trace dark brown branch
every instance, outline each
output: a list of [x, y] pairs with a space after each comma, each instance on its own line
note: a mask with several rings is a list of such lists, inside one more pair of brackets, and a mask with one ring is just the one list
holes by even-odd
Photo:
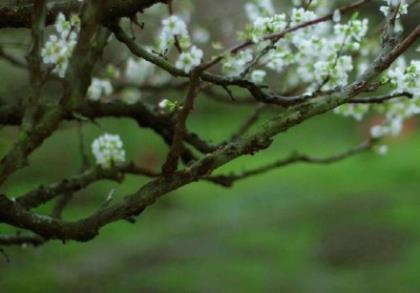
[[73, 197], [73, 193], [71, 192], [66, 192], [58, 196], [55, 203], [51, 213], [51, 215], [53, 218], [60, 219], [62, 218], [62, 215], [65, 209], [71, 201]]
[[131, 174], [149, 177], [157, 177], [159, 174], [137, 166], [133, 163], [127, 163], [108, 170], [97, 167], [85, 171], [81, 174], [44, 187], [43, 185], [37, 189], [26, 194], [18, 198], [17, 201], [22, 207], [29, 208], [34, 208], [53, 199], [61, 194], [64, 194], [78, 191], [85, 188], [94, 182], [105, 179], [121, 182], [124, 178], [124, 174]]
[[200, 68], [198, 68], [193, 70], [191, 77], [190, 84], [186, 98], [184, 104], [178, 109], [178, 113], [173, 137], [171, 148], [169, 152], [165, 163], [162, 168], [162, 173], [166, 175], [173, 173], [177, 169], [178, 161], [182, 151], [182, 144], [185, 135], [187, 131], [186, 126], [187, 119], [194, 106], [194, 101], [198, 93], [200, 85], [200, 76], [202, 72]]
[[[307, 94], [293, 97], [285, 97], [272, 93], [265, 93], [261, 88], [261, 87], [246, 79], [228, 78], [206, 72], [204, 72], [200, 75], [202, 80], [213, 84], [221, 86], [225, 89], [229, 86], [237, 86], [248, 90], [258, 102], [279, 105], [284, 107], [288, 107], [305, 102], [308, 98]], [[159, 56], [152, 53], [146, 49], [136, 44], [135, 41], [116, 24], [112, 24], [110, 27], [116, 37], [120, 42], [124, 43], [131, 52], [133, 54], [148, 61], [171, 74], [175, 77], [191, 78], [190, 74], [188, 74], [174, 66]], [[204, 69], [208, 67], [208, 64], [203, 64], [201, 68]]]
[[64, 93], [60, 101], [60, 105], [53, 107], [42, 113], [43, 114], [32, 128], [30, 132], [26, 131], [20, 134], [17, 141], [12, 149], [4, 156], [0, 162], [0, 185], [13, 173], [27, 164], [27, 157], [37, 148], [57, 129], [62, 119], [65, 112], [79, 104], [82, 98], [86, 95], [87, 89], [90, 84], [90, 74], [96, 61], [101, 55], [110, 34], [105, 30], [103, 30], [98, 22], [106, 1], [99, 1], [93, 0], [88, 2], [82, 14], [81, 29], [78, 41], [66, 75], [67, 82]]
[[42, 62], [41, 51], [43, 45], [46, 14], [47, 10], [46, 5], [47, 0], [35, 0], [32, 18], [32, 47], [27, 57], [30, 70], [30, 81], [31, 89], [29, 94], [23, 100], [23, 106], [25, 110], [21, 127], [23, 131], [30, 132], [34, 124], [38, 109], [38, 101], [40, 97], [43, 81], [43, 73], [41, 67]]
[[[34, 8], [33, 1], [28, 1], [20, 0], [21, 4], [9, 6], [4, 5], [0, 6], [0, 28], [13, 27], [17, 28], [24, 27], [31, 28], [31, 15]], [[105, 23], [111, 22], [116, 19], [123, 17], [129, 17], [134, 15], [138, 12], [142, 12], [144, 10], [157, 3], [166, 2], [158, 0], [126, 0], [122, 1], [116, 0], [108, 0], [108, 6], [101, 20]], [[47, 24], [50, 24], [54, 22], [58, 13], [62, 12], [68, 14], [76, 12], [80, 9], [81, 3], [77, 0], [55, 0], [49, 2], [48, 6], [52, 6], [48, 9], [47, 18]]]
[[[90, 119], [94, 119], [107, 117], [124, 118], [132, 118], [142, 127], [153, 129], [157, 133], [164, 138], [167, 143], [171, 144], [174, 130], [174, 121], [171, 116], [162, 114], [141, 102], [131, 105], [121, 102], [103, 103], [87, 102], [87, 101], [80, 105], [77, 112], [64, 114], [64, 119], [71, 120], [75, 120], [80, 119], [80, 116]], [[17, 105], [5, 105], [0, 107], [0, 125], [19, 125], [21, 122], [21, 108]], [[201, 138], [196, 134], [192, 132], [188, 132], [184, 138], [186, 142], [198, 150], [203, 153], [208, 153], [214, 151], [219, 146], [210, 144]], [[189, 158], [186, 162], [191, 161]]]
[[[116, 37], [120, 42], [125, 44], [132, 54], [136, 56], [144, 59], [164, 70], [173, 76], [178, 77], [191, 78], [191, 74], [186, 73], [182, 70], [177, 68], [167, 61], [161, 57], [155, 54], [150, 52], [146, 49], [139, 45], [116, 23], [110, 23], [109, 27]], [[244, 79], [236, 79], [226, 78], [222, 76], [214, 74], [211, 74], [207, 72], [203, 72], [201, 75], [201, 80], [218, 85], [224, 87], [231, 85], [240, 86], [245, 88], [250, 85], [255, 86], [252, 82]]]
[[404, 97], [409, 99], [412, 98], [412, 94], [408, 93], [393, 93], [395, 94], [390, 94], [374, 97], [355, 98], [349, 101], [348, 103], [355, 104], [379, 104], [387, 102], [398, 98], [402, 98]]
[[375, 68], [376, 71], [383, 71], [389, 67], [397, 58], [411, 47], [417, 40], [420, 36], [420, 25], [418, 25], [415, 29], [411, 31], [409, 35], [405, 37], [405, 39], [400, 42], [395, 46], [392, 46], [392, 49], [386, 57], [384, 61], [385, 62], [380, 62]]

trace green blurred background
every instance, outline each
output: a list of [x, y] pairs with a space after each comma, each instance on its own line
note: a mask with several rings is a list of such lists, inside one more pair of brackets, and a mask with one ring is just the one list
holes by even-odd
[[[206, 183], [194, 183], [167, 196], [143, 213], [135, 224], [120, 222], [105, 227], [97, 238], [87, 243], [69, 243], [50, 242], [38, 248], [26, 247], [3, 248], [11, 259], [10, 264], [0, 257], [0, 292], [272, 292], [420, 292], [420, 143], [419, 120], [409, 120], [401, 138], [390, 140], [390, 153], [383, 157], [373, 153], [367, 153], [330, 166], [296, 165], [243, 181], [228, 190]], [[272, 148], [254, 156], [240, 159], [224, 167], [222, 171], [243, 170], [282, 158], [294, 150], [320, 156], [337, 153], [362, 141], [373, 118], [361, 124], [331, 114], [315, 118], [278, 137]], [[76, 123], [65, 123], [31, 158], [31, 166], [17, 173], [0, 190], [8, 195], [17, 196], [36, 187], [78, 173], [81, 164]], [[119, 133], [126, 144], [128, 157], [143, 166], [158, 169], [168, 148], [149, 130], [141, 129], [129, 119], [103, 119], [98, 124], [84, 126], [86, 149], [96, 136], [104, 132]], [[189, 122], [190, 129], [204, 134], [214, 142], [220, 142], [236, 129], [253, 108], [224, 105], [222, 109], [214, 102], [201, 98]], [[146, 180], [129, 175], [122, 186], [111, 182], [100, 182], [77, 194], [63, 217], [70, 220], [86, 216], [105, 200], [110, 191], [114, 189], [116, 200], [135, 190]], [[16, 100], [25, 93], [25, 74], [0, 59], [0, 96]], [[242, 1], [236, 1], [224, 6], [198, 1], [198, 7], [216, 10], [207, 15], [201, 12], [200, 21], [214, 25], [214, 14], [223, 17], [237, 14]], [[2, 45], [18, 56], [24, 51], [10, 42], [29, 43], [25, 31], [2, 31], [0, 40]], [[4, 154], [13, 144], [18, 129], [4, 126], [0, 131], [0, 155]], [[16, 231], [0, 224], [0, 232]], [[38, 211], [48, 213], [50, 207], [43, 207]], [[49, 95], [55, 95], [53, 86]]]

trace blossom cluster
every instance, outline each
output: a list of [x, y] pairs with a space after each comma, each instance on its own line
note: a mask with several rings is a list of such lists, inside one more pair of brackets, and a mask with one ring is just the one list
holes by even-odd
[[407, 66], [404, 59], [400, 59], [395, 66], [388, 71], [384, 81], [389, 83], [393, 89], [392, 94], [404, 94], [411, 98], [394, 99], [381, 106], [377, 107], [378, 109], [385, 117], [383, 124], [374, 126], [371, 131], [373, 137], [382, 137], [388, 135], [397, 135], [401, 132], [404, 120], [420, 113], [420, 61], [414, 60]]
[[182, 70], [187, 73], [191, 72], [194, 68], [200, 65], [203, 58], [203, 51], [195, 46], [191, 46], [191, 47], [188, 51], [184, 52], [181, 53], [175, 65], [177, 68]]
[[57, 74], [60, 77], [64, 77], [67, 69], [70, 58], [77, 43], [78, 35], [80, 28], [80, 20], [78, 16], [72, 15], [68, 21], [63, 13], [59, 13], [55, 25], [56, 34], [50, 35], [41, 52], [42, 59], [44, 64], [52, 66], [52, 72]]
[[223, 71], [226, 76], [232, 77], [236, 77], [241, 75], [247, 67], [247, 66], [253, 59], [253, 55], [252, 50], [248, 49], [241, 51], [234, 56], [229, 54], [225, 58], [223, 64]]
[[96, 164], [106, 169], [119, 164], [124, 163], [126, 159], [126, 155], [123, 147], [123, 143], [119, 135], [115, 135], [106, 133], [94, 140], [91, 147], [92, 153], [96, 160]]
[[267, 17], [274, 14], [275, 12], [274, 7], [271, 1], [272, 0], [253, 0], [250, 2], [245, 4], [245, 8], [248, 16], [251, 19], [255, 19], [263, 17]]
[[181, 47], [186, 48], [190, 45], [191, 41], [188, 32], [186, 23], [178, 16], [172, 15], [162, 21], [162, 28], [159, 40], [159, 44], [160, 52], [164, 55], [175, 43], [177, 39]]
[[380, 7], [380, 11], [386, 16], [388, 16], [390, 9], [391, 6], [395, 6], [399, 5], [398, 9], [397, 18], [401, 17], [400, 16], [408, 13], [408, 3], [406, 3], [406, 0], [383, 0], [385, 1], [387, 5], [386, 6], [382, 6]]
[[[290, 13], [277, 14], [271, 0], [253, 0], [244, 6], [250, 23], [240, 35], [242, 39], [250, 40], [256, 44], [255, 49], [247, 49], [225, 56], [223, 63], [223, 71], [226, 76], [233, 77], [245, 77], [257, 84], [261, 84], [269, 70], [274, 71], [282, 75], [290, 85], [306, 84], [305, 92], [310, 93], [322, 90], [331, 90], [348, 85], [350, 76], [362, 74], [368, 66], [369, 50], [374, 51], [365, 39], [369, 24], [367, 19], [360, 19], [357, 13], [344, 22], [340, 10], [335, 10], [331, 22], [324, 22], [299, 29], [291, 33], [287, 33], [281, 38], [272, 42], [267, 37], [274, 34], [281, 34], [287, 30], [315, 19], [319, 17], [316, 11], [300, 7], [291, 8]], [[404, 120], [420, 112], [420, 61], [413, 60], [408, 65], [402, 58], [387, 72], [383, 82], [392, 88], [391, 95], [405, 94], [405, 98], [391, 99], [380, 105], [373, 106], [365, 104], [346, 104], [335, 109], [334, 112], [345, 117], [351, 117], [360, 121], [371, 111], [375, 111], [384, 117], [383, 124], [372, 127], [371, 132], [372, 137], [378, 138], [388, 135], [396, 135], [401, 132]], [[385, 5], [379, 9], [387, 16], [392, 6], [398, 6], [397, 19], [409, 11], [407, 1], [385, 0]], [[380, 154], [386, 153], [386, 146], [382, 146], [377, 148]], [[403, 30], [399, 18], [396, 24], [396, 31]], [[294, 1], [296, 5], [303, 5], [303, 1]], [[356, 63], [355, 57], [361, 62]], [[316, 5], [316, 0], [310, 5]]]
[[186, 23], [178, 16], [172, 15], [162, 21], [163, 28], [162, 29], [159, 40], [159, 49], [161, 54], [166, 54], [171, 47], [176, 44], [181, 52], [176, 62], [175, 66], [180, 69], [187, 73], [191, 72], [192, 69], [200, 65], [202, 61], [203, 57], [203, 51], [192, 44], [190, 36], [188, 32]]
[[[310, 95], [315, 92], [332, 90], [348, 85], [351, 76], [361, 75], [368, 66], [370, 45], [365, 39], [369, 25], [368, 19], [360, 19], [357, 13], [347, 17], [342, 16], [340, 10], [333, 11], [331, 21], [312, 24], [287, 33], [291, 29], [316, 19], [331, 9], [330, 2], [321, 0], [313, 1], [307, 6], [305, 1], [292, 1], [297, 6], [284, 13], [277, 13], [272, 0], [250, 0], [245, 5], [245, 11], [250, 22], [239, 35], [241, 40], [251, 41], [256, 45], [233, 53], [226, 53], [222, 60], [222, 72], [228, 78], [246, 78], [258, 85], [263, 84], [269, 72], [274, 72], [282, 76], [283, 83], [291, 86], [304, 85], [303, 91]], [[360, 121], [372, 110], [377, 111], [385, 117], [383, 124], [374, 126], [371, 131], [373, 138], [391, 134], [396, 135], [401, 131], [404, 119], [420, 113], [419, 74], [419, 61], [413, 61], [408, 65], [401, 59], [397, 65], [392, 67], [387, 73], [383, 83], [392, 86], [392, 94], [405, 93], [412, 99], [393, 99], [381, 105], [372, 106], [365, 104], [346, 104], [335, 109], [334, 113], [347, 117], [351, 117]], [[196, 30], [190, 35], [186, 21], [180, 16], [172, 15], [163, 19], [158, 41], [157, 53], [168, 58], [171, 48], [176, 47], [178, 52], [174, 67], [188, 73], [201, 64], [203, 57], [203, 51], [195, 46], [192, 40], [203, 43], [208, 41], [209, 36], [204, 29]], [[153, 78], [159, 70], [152, 64], [142, 59], [129, 58], [125, 68], [125, 80], [135, 85], [153, 84]], [[94, 100], [112, 92], [112, 87], [108, 80], [94, 79], [89, 90], [89, 97]], [[379, 9], [387, 16], [392, 6], [399, 5], [398, 18], [407, 13], [407, 1], [384, 0], [385, 4]], [[161, 110], [172, 111], [176, 107], [176, 103], [164, 98], [158, 105]], [[133, 102], [141, 93], [137, 91], [124, 93]], [[279, 39], [269, 37], [275, 34], [281, 35]], [[385, 153], [384, 145], [377, 152]], [[150, 52], [156, 51], [150, 48]]]
[[251, 23], [240, 35], [242, 39], [250, 40], [257, 44], [255, 50], [248, 49], [235, 54], [230, 54], [224, 58], [223, 69], [224, 74], [230, 77], [241, 77], [245, 75], [253, 82], [260, 83], [266, 74], [266, 70], [272, 70], [282, 74], [287, 71], [287, 81], [292, 84], [304, 83], [308, 85], [307, 92], [315, 91], [321, 87], [324, 91], [348, 84], [349, 76], [354, 68], [353, 54], [359, 52], [364, 38], [368, 29], [368, 19], [359, 20], [355, 14], [347, 23], [341, 23], [341, 14], [339, 10], [334, 12], [333, 23], [321, 23], [296, 30], [273, 42], [267, 39], [267, 36], [278, 33], [316, 19], [318, 16], [316, 12], [299, 7], [292, 8], [290, 14], [277, 14], [271, 0], [255, 0], [244, 5]]
[[[373, 111], [377, 112], [384, 117], [382, 124], [374, 125], [371, 129], [371, 136], [375, 138], [380, 138], [390, 135], [395, 136], [400, 134], [403, 128], [404, 121], [412, 116], [420, 113], [420, 60], [412, 60], [408, 65], [403, 57], [400, 57], [385, 74], [383, 78], [383, 85], [389, 85], [391, 88], [390, 96], [402, 96], [398, 98], [391, 99], [380, 105], [344, 105], [336, 109], [335, 112], [344, 116], [350, 116], [360, 121], [368, 112]], [[408, 6], [406, 1], [385, 0], [387, 5], [379, 8], [387, 17], [390, 7], [399, 5], [398, 17], [407, 13]], [[396, 29], [401, 30], [397, 23]], [[381, 149], [383, 154], [385, 146]]]
[[361, 121], [369, 111], [370, 110], [370, 106], [365, 104], [346, 104], [334, 109], [334, 113], [341, 115], [345, 117], [349, 117], [353, 118], [358, 121]]

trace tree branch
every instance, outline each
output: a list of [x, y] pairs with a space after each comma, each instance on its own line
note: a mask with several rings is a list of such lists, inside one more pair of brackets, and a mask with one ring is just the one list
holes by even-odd
[[[122, 1], [116, 0], [108, 0], [108, 6], [104, 13], [103, 17], [101, 17], [101, 22], [108, 23], [116, 19], [123, 17], [129, 17], [134, 15], [139, 12], [143, 12], [144, 10], [157, 3], [163, 3], [166, 1], [158, 0], [126, 0]], [[4, 5], [0, 6], [0, 28], [5, 28], [9, 27], [18, 28], [24, 27], [28, 28], [31, 27], [31, 15], [34, 8], [33, 1], [20, 1], [20, 4], [8, 6]], [[52, 24], [60, 12], [67, 14], [74, 13], [80, 9], [81, 3], [77, 0], [55, 0], [48, 3], [49, 8], [47, 13], [46, 24]]]
[[404, 92], [405, 93], [398, 93], [388, 94], [380, 96], [374, 97], [367, 97], [350, 99], [348, 103], [353, 104], [379, 104], [387, 102], [391, 100], [392, 100], [403, 97], [410, 99], [413, 97], [412, 94]]
[[213, 181], [227, 186], [231, 186], [237, 181], [249, 178], [250, 177], [263, 174], [273, 170], [288, 166], [294, 164], [299, 163], [318, 164], [325, 165], [335, 163], [356, 155], [371, 149], [374, 145], [375, 141], [374, 140], [370, 140], [360, 145], [346, 151], [332, 156], [322, 157], [317, 157], [305, 155], [297, 153], [293, 153], [287, 158], [268, 164], [264, 166], [243, 172], [239, 174], [223, 175], [213, 176], [209, 178]]
[[1, 47], [0, 48], [0, 58], [2, 58], [7, 61], [12, 65], [17, 66], [15, 67], [23, 69], [27, 70], [28, 69], [28, 65], [23, 61], [8, 53]]
[[[135, 120], [139, 126], [152, 129], [171, 144], [174, 131], [174, 126], [175, 122], [171, 116], [162, 114], [142, 102], [131, 105], [121, 102], [103, 103], [86, 101], [79, 105], [78, 110], [73, 112], [63, 114], [64, 119], [71, 120], [78, 120], [81, 116], [91, 120], [108, 117], [123, 118], [130, 118]], [[18, 105], [5, 105], [0, 107], [0, 124], [5, 125], [20, 125], [22, 116], [21, 109]], [[208, 153], [213, 151], [219, 147], [204, 141], [198, 134], [188, 131], [184, 137], [185, 141], [202, 153]]]
[[0, 234], [0, 245], [6, 246], [17, 245], [31, 245], [36, 247], [43, 244], [45, 241], [42, 237], [35, 235], [19, 235], [21, 234], [13, 235], [5, 235]]
[[139, 175], [149, 177], [157, 177], [159, 174], [137, 166], [133, 163], [129, 162], [111, 169], [104, 169], [97, 167], [89, 169], [80, 174], [67, 179], [64, 179], [59, 182], [51, 184], [47, 187], [42, 186], [37, 189], [26, 194], [18, 198], [17, 201], [22, 207], [29, 208], [34, 208], [62, 194], [75, 192], [85, 188], [94, 182], [105, 179], [112, 180], [120, 182], [124, 179], [124, 175], [127, 174]]
[[[239, 157], [247, 155], [252, 155], [270, 146], [275, 136], [313, 117], [330, 111], [335, 108], [352, 100], [359, 94], [368, 90], [370, 82], [391, 65], [394, 60], [411, 46], [417, 39], [420, 33], [419, 26], [398, 44], [388, 43], [371, 65], [358, 80], [346, 86], [327, 93], [320, 94], [292, 105], [258, 127], [251, 133], [243, 136], [230, 143], [221, 146], [197, 160], [184, 169], [160, 176], [144, 185], [136, 192], [125, 197], [120, 201], [112, 205], [108, 202], [94, 213], [83, 219], [73, 222], [69, 222], [40, 215], [26, 209], [21, 202], [8, 199], [5, 195], [0, 195], [0, 221], [18, 227], [33, 231], [46, 239], [53, 239], [85, 241], [90, 240], [98, 234], [101, 227], [112, 222], [137, 216], [161, 197], [170, 192], [195, 181], [208, 178], [213, 171]], [[138, 46], [131, 40], [126, 40], [124, 34], [120, 34], [120, 40], [127, 44], [130, 50], [141, 57], [150, 59], [169, 71], [173, 70], [173, 75], [191, 78], [190, 74], [181, 73], [171, 65], [168, 68], [166, 63], [145, 51]], [[201, 76], [204, 81], [223, 86], [235, 85], [248, 88], [256, 86], [245, 80], [229, 79], [204, 72]], [[329, 158], [315, 158], [302, 155], [292, 159], [310, 163], [328, 163], [336, 161], [357, 153], [360, 149], [355, 149]], [[254, 175], [286, 163], [283, 161], [248, 172], [249, 176]], [[69, 101], [76, 100], [82, 96], [69, 96]], [[80, 88], [71, 93], [80, 94]], [[75, 84], [83, 88], [83, 82]], [[183, 122], [184, 130], [187, 113]], [[78, 75], [81, 71], [75, 70]], [[115, 36], [119, 34], [117, 29]], [[81, 102], [78, 106], [84, 106]]]
[[178, 112], [171, 148], [167, 156], [166, 162], [164, 164], [162, 168], [162, 173], [165, 175], [172, 173], [177, 169], [178, 159], [182, 151], [182, 142], [187, 131], [186, 128], [186, 122], [189, 115], [192, 110], [194, 105], [194, 101], [198, 93], [200, 85], [200, 76], [203, 71], [199, 68], [194, 69], [191, 76], [190, 84], [186, 98], [184, 103]]
[[75, 106], [79, 104], [81, 98], [85, 97], [87, 89], [90, 83], [90, 74], [95, 63], [101, 54], [103, 49], [106, 44], [109, 34], [100, 30], [100, 25], [98, 21], [106, 1], [98, 4], [97, 0], [93, 0], [88, 2], [82, 14], [81, 30], [79, 35], [79, 39], [73, 54], [66, 77], [67, 81], [64, 94], [60, 101], [60, 105], [49, 108], [32, 128], [30, 132], [22, 132], [14, 146], [9, 152], [0, 162], [0, 185], [13, 173], [27, 164], [27, 157], [48, 137], [57, 129], [62, 119], [63, 113]]
[[249, 116], [241, 127], [234, 133], [230, 139], [230, 141], [234, 141], [238, 139], [248, 131], [258, 120], [259, 119], [262, 112], [265, 107], [266, 106], [261, 104], [256, 106], [256, 108], [253, 113]]
[[30, 80], [31, 90], [28, 96], [23, 99], [23, 106], [25, 111], [21, 127], [22, 127], [23, 131], [29, 132], [34, 125], [38, 109], [38, 104], [41, 93], [43, 77], [41, 66], [42, 62], [41, 51], [43, 45], [46, 14], [47, 9], [46, 6], [46, 0], [36, 0], [34, 4], [34, 9], [32, 17], [32, 47], [27, 58], [30, 69]]

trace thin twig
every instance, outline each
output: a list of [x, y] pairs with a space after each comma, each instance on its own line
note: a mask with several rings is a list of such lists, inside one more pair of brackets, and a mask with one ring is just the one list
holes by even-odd
[[285, 159], [279, 160], [275, 162], [253, 169], [238, 174], [222, 175], [209, 177], [207, 180], [221, 184], [227, 186], [232, 186], [234, 182], [248, 178], [254, 176], [263, 174], [273, 170], [288, 166], [296, 163], [319, 164], [323, 165], [335, 163], [343, 160], [371, 149], [374, 145], [375, 141], [370, 139], [369, 141], [350, 149], [338, 154], [330, 156], [324, 157], [317, 157], [294, 153]]
[[78, 191], [97, 181], [104, 179], [112, 180], [120, 182], [124, 179], [124, 175], [127, 174], [139, 175], [149, 177], [157, 177], [159, 174], [144, 168], [137, 166], [133, 162], [129, 162], [108, 170], [97, 167], [87, 170], [82, 173], [77, 175], [46, 186], [42, 186], [21, 196], [17, 200], [18, 203], [27, 208], [34, 208], [62, 194], [74, 192]]
[[187, 133], [186, 126], [187, 119], [194, 106], [194, 101], [198, 93], [200, 85], [200, 76], [202, 72], [201, 68], [199, 67], [194, 69], [191, 76], [190, 84], [186, 98], [184, 103], [178, 112], [174, 134], [172, 144], [165, 163], [162, 168], [162, 173], [166, 175], [174, 172], [177, 168], [177, 164], [181, 153], [182, 147], [182, 142], [186, 133]]
[[266, 105], [260, 104], [259, 103], [254, 111], [243, 124], [232, 136], [229, 141], [234, 141], [238, 139], [248, 131], [258, 120], [265, 106]]

